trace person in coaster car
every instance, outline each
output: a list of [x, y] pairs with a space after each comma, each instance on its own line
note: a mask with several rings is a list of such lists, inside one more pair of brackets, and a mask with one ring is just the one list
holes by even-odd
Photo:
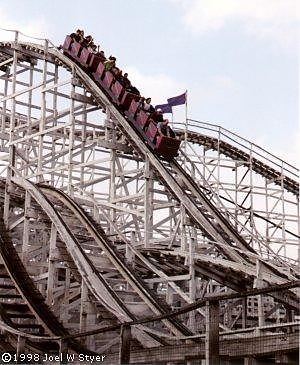
[[171, 138], [175, 138], [175, 134], [174, 132], [168, 124], [169, 124], [169, 122], [168, 118], [157, 124], [157, 129], [160, 136], [166, 136]]
[[149, 97], [145, 99], [146, 98], [142, 97], [140, 103], [140, 108], [146, 112], [151, 113], [153, 113], [155, 110], [153, 106], [151, 104], [151, 98]]
[[70, 34], [70, 37], [77, 42], [82, 43], [84, 39], [84, 31], [79, 29], [78, 28], [74, 34], [74, 32]]

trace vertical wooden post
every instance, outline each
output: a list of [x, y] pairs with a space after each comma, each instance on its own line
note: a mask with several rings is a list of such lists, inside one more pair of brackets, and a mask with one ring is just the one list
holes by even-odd
[[242, 328], [246, 328], [247, 326], [247, 297], [243, 298], [242, 299]]
[[205, 355], [206, 365], [220, 365], [219, 348], [219, 303], [214, 301], [208, 302], [207, 300], [206, 305], [206, 330], [205, 351]]
[[20, 337], [22, 336], [18, 335], [17, 348], [17, 359], [20, 360], [19, 356], [21, 355], [19, 354], [23, 354], [25, 353], [25, 349], [26, 339], [25, 337]]
[[[190, 237], [189, 248], [189, 261], [190, 259], [189, 266], [189, 273], [190, 277], [189, 284], [189, 295], [191, 300], [195, 302], [196, 296], [196, 287], [195, 266], [194, 260], [195, 250], [195, 246], [196, 242], [195, 235], [195, 231], [193, 237]], [[196, 317], [195, 315], [196, 311], [190, 311], [189, 314], [189, 325], [192, 331], [196, 331]]]
[[[116, 150], [111, 150], [110, 155], [110, 175], [111, 173], [109, 184], [109, 202], [113, 205], [115, 204], [116, 192], [116, 161], [117, 157]], [[110, 217], [112, 222], [116, 224], [116, 209], [112, 208], [110, 210]], [[110, 227], [109, 234], [112, 235], [116, 232], [115, 231], [113, 224], [110, 224]]]
[[[15, 173], [14, 169], [15, 165], [15, 153], [16, 145], [13, 143], [14, 139], [15, 115], [16, 109], [16, 96], [13, 97], [11, 103], [11, 110], [9, 132], [9, 165], [7, 171], [6, 181], [4, 202], [3, 215], [3, 219], [6, 226], [8, 226], [9, 213], [10, 205], [10, 197], [12, 190], [12, 179]], [[12, 77], [11, 94], [15, 95], [16, 89], [18, 55], [16, 49], [13, 52]], [[17, 30], [15, 33], [15, 42], [18, 42], [19, 33]]]
[[67, 358], [68, 349], [68, 345], [66, 341], [62, 340], [60, 340], [59, 343], [60, 362], [62, 364], [67, 364], [68, 359]]
[[[47, 103], [46, 92], [43, 88], [41, 91], [41, 117], [39, 121], [39, 132], [40, 134], [38, 138], [38, 155], [37, 168], [38, 172], [37, 181], [40, 182], [44, 182], [43, 172], [44, 162], [43, 154], [45, 151], [44, 147], [45, 134], [44, 132], [46, 125]], [[43, 86], [45, 87], [47, 84], [47, 69], [48, 63], [46, 57], [43, 64], [42, 78], [43, 80]], [[49, 41], [45, 40], [44, 50], [45, 54], [47, 53], [48, 49], [48, 42]]]
[[[263, 295], [259, 295], [257, 296], [258, 306], [257, 308], [258, 312], [258, 323], [259, 327], [263, 327], [265, 325], [264, 310], [264, 300]], [[262, 288], [263, 286], [263, 265], [261, 261], [257, 259], [256, 262], [256, 277], [257, 275], [256, 284], [256, 288]]]
[[186, 221], [186, 213], [185, 208], [182, 203], [180, 206], [180, 223], [181, 241], [181, 251], [184, 252], [185, 252], [187, 248], [186, 247], [186, 227], [185, 229]]
[[47, 285], [47, 292], [46, 301], [48, 305], [52, 305], [53, 304], [54, 296], [54, 288], [56, 284], [57, 286], [56, 277], [56, 271], [55, 264], [56, 246], [57, 234], [57, 230], [54, 224], [52, 222], [51, 229], [50, 237], [49, 254], [48, 272]]
[[149, 247], [150, 242], [149, 244], [151, 237], [152, 239], [153, 221], [153, 182], [151, 168], [150, 163], [148, 157], [145, 162], [144, 173], [145, 182], [144, 189], [144, 232], [145, 230], [144, 237], [144, 245], [145, 247]]
[[25, 194], [24, 213], [23, 233], [22, 252], [22, 256], [23, 262], [26, 262], [27, 258], [27, 254], [29, 249], [30, 223], [30, 219], [28, 215], [31, 204], [31, 196], [30, 194], [27, 190]]
[[131, 335], [131, 329], [129, 325], [122, 325], [121, 329], [120, 338], [120, 343], [119, 360], [119, 364], [129, 364], [130, 360], [130, 355]]

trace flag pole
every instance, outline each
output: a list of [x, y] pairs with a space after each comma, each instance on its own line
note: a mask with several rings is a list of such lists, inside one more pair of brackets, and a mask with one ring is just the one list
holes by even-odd
[[185, 156], [186, 158], [187, 148], [187, 132], [188, 126], [187, 109], [187, 91], [186, 89], [185, 105], [185, 141], [184, 148]]
[[187, 98], [188, 92], [186, 89], [185, 107], [185, 111], [186, 125], [186, 127], [188, 122], [187, 113]]

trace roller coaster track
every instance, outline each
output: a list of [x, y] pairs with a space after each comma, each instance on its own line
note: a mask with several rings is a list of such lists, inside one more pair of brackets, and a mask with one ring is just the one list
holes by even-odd
[[299, 195], [299, 182], [292, 178], [285, 175], [281, 172], [267, 165], [267, 164], [252, 156], [248, 153], [237, 147], [231, 144], [220, 139], [197, 132], [178, 130], [177, 134], [181, 139], [185, 139], [185, 133], [187, 133], [187, 140], [190, 142], [197, 143], [203, 146], [207, 149], [212, 149], [219, 152], [219, 153], [236, 160], [243, 162], [247, 166], [251, 161], [252, 168], [254, 171], [268, 179], [273, 181], [277, 185], [281, 185], [281, 181], [284, 189], [296, 195]]
[[[74, 276], [80, 279], [82, 276], [86, 281], [91, 291], [99, 301], [103, 303], [110, 313], [112, 313], [119, 319], [121, 323], [127, 321], [136, 320], [136, 318], [128, 309], [110, 287], [81, 248], [79, 243], [72, 233], [68, 230], [70, 238], [73, 241], [79, 256], [82, 255], [79, 266], [70, 265], [70, 261], [79, 263], [75, 260], [72, 260], [72, 256], [68, 250], [68, 245], [58, 248], [62, 255], [66, 260]], [[30, 311], [27, 304], [17, 303], [4, 303], [0, 309], [1, 316], [10, 328], [18, 327], [12, 320], [12, 318], [36, 318]], [[148, 334], [142, 326], [136, 326], [133, 330], [133, 334], [144, 347], [155, 346], [165, 343], [153, 333]], [[9, 251], [6, 246], [1, 246], [11, 270], [15, 261], [22, 266], [22, 263], [14, 247], [9, 246], [10, 250], [13, 250], [13, 256]], [[29, 324], [23, 326], [32, 330], [38, 329], [44, 331], [41, 325]], [[1, 224], [3, 237], [6, 236], [6, 242], [10, 242], [2, 220]], [[16, 195], [13, 200], [18, 202], [18, 206], [22, 206], [25, 202], [20, 197]], [[69, 335], [68, 331], [62, 332], [58, 332], [59, 328], [53, 334], [61, 337]], [[10, 276], [7, 271], [0, 272], [0, 278], [5, 278], [6, 282]], [[0, 286], [1, 289], [16, 289], [14, 285], [7, 285], [6, 283]], [[32, 282], [31, 287], [25, 292], [30, 293], [30, 290], [38, 291]], [[37, 301], [33, 299], [35, 304], [39, 306], [41, 299], [40, 293]], [[7, 298], [14, 297], [20, 297], [20, 295], [10, 294], [6, 294]], [[41, 340], [39, 343], [32, 346], [41, 349]], [[31, 183], [27, 187], [29, 190], [35, 186]], [[78, 350], [82, 351], [84, 347], [76, 346]], [[43, 351], [47, 347], [45, 342], [43, 342]], [[70, 247], [70, 252], [74, 251], [74, 247]], [[48, 310], [51, 314], [51, 309], [47, 307]], [[26, 280], [30, 281], [29, 276]], [[36, 197], [38, 194], [32, 194]], [[41, 308], [45, 307], [44, 303]], [[21, 280], [19, 276], [17, 278]]]
[[[187, 137], [187, 141], [205, 146], [208, 149], [213, 149], [231, 158], [236, 159], [240, 162], [244, 161], [244, 165], [248, 165], [250, 160], [252, 165], [252, 169], [256, 172], [268, 179], [268, 181], [273, 181], [277, 185], [282, 185], [283, 188], [297, 196], [299, 195], [299, 183], [275, 169], [262, 162], [256, 158], [251, 156], [251, 151], [248, 153], [228, 143], [211, 136], [204, 135], [200, 133], [176, 129], [177, 136], [183, 140]], [[253, 216], [257, 217], [267, 222], [273, 226], [282, 229], [282, 227], [277, 225], [270, 220], [252, 211]], [[285, 232], [299, 239], [299, 236], [285, 228]], [[230, 203], [234, 204], [234, 202], [224, 196], [219, 195], [219, 197]], [[15, 117], [26, 121], [26, 116], [22, 114], [19, 114]], [[240, 205], [236, 205], [245, 212], [251, 210]], [[212, 188], [208, 189], [202, 186], [202, 189], [209, 193], [213, 192]], [[10, 115], [6, 113], [6, 122], [9, 123]], [[190, 177], [183, 168], [182, 171], [186, 177]], [[251, 250], [251, 248], [244, 240], [243, 244]], [[130, 154], [133, 152], [127, 148], [126, 153]], [[295, 174], [296, 170], [290, 174], [298, 178]], [[189, 160], [188, 156], [184, 156], [185, 159]], [[7, 139], [8, 139], [8, 135], [2, 137]], [[222, 131], [221, 127], [218, 128]], [[282, 164], [284, 162], [280, 160]], [[277, 164], [278, 168], [279, 164]]]
[[[221, 231], [222, 235], [226, 237], [225, 243], [221, 246], [218, 246], [223, 250], [227, 250], [226, 245], [229, 245], [235, 242], [239, 243], [240, 248], [239, 253], [243, 259], [244, 253], [246, 259], [251, 262], [257, 260], [257, 255], [247, 256], [247, 252], [255, 254], [255, 250], [240, 236], [232, 226], [214, 206], [191, 178], [177, 162], [173, 161], [170, 164], [172, 168], [171, 172], [180, 176], [185, 185], [185, 192], [190, 191], [193, 197], [199, 199], [196, 201], [198, 206], [200, 201], [202, 207], [201, 212], [204, 217], [208, 217], [207, 223], [202, 226], [204, 230], [208, 225], [211, 220], [211, 216], [215, 218], [217, 222], [211, 222], [217, 231]], [[106, 245], [106, 254], [108, 254], [112, 262], [116, 266], [115, 259], [118, 258], [118, 253], [111, 247], [107, 246], [107, 242], [103, 239], [104, 231], [100, 237], [99, 236], [99, 231], [95, 230], [95, 222], [91, 221], [90, 217], [86, 216], [83, 211], [67, 194], [50, 187], [43, 187], [44, 190], [50, 192], [58, 197], [63, 198], [64, 202], [70, 207], [72, 207], [73, 211], [82, 217], [81, 223], [85, 225], [89, 224], [91, 232], [97, 235], [97, 239], [102, 238], [102, 248], [105, 243]], [[279, 271], [277, 267], [274, 267], [270, 264], [266, 264], [269, 269], [269, 273], [268, 280], [272, 283], [282, 283], [287, 280], [296, 278]], [[286, 292], [285, 295], [286, 299], [284, 303], [288, 303], [294, 309], [299, 310], [297, 297], [291, 292]], [[122, 262], [119, 262], [119, 271], [127, 269], [123, 263], [123, 269], [121, 268]], [[282, 301], [282, 295], [274, 294], [277, 299]], [[253, 270], [255, 270], [255, 265], [253, 265]], [[230, 287], [230, 283], [226, 283]], [[194, 198], [191, 203], [195, 201]], [[129, 276], [129, 274], [123, 276]]]
[[[51, 187], [44, 187], [40, 188], [49, 195], [58, 198], [67, 208], [71, 210], [74, 214], [85, 227], [108, 257], [112, 264], [122, 275], [126, 279], [139, 295], [148, 305], [155, 314], [161, 314], [169, 312], [170, 308], [163, 306], [159, 302], [158, 298], [149, 290], [142, 281], [124, 261], [124, 259], [114, 248], [112, 243], [108, 239], [104, 232], [80, 206], [65, 193]], [[172, 320], [172, 322], [165, 324], [176, 334], [187, 335], [191, 335], [191, 332], [177, 321]]]
[[[45, 303], [44, 298], [33, 283], [16, 251], [8, 234], [2, 218], [0, 220], [0, 254], [6, 269], [1, 275], [4, 278], [10, 278], [13, 284], [2, 284], [8, 289], [14, 289], [18, 294], [7, 294], [7, 298], [13, 299], [14, 298], [18, 299], [22, 298], [26, 303], [18, 302], [10, 302], [2, 304], [3, 316], [6, 317], [8, 324], [18, 329], [22, 328], [34, 334], [37, 328], [42, 335], [45, 329], [52, 335], [61, 337], [69, 335], [69, 333], [58, 320], [50, 309]], [[77, 352], [89, 353], [93, 354], [77, 341], [71, 340], [69, 343], [70, 348]], [[13, 318], [28, 318], [31, 322], [22, 324], [13, 322]], [[33, 319], [36, 323], [37, 319], [42, 324], [31, 323]], [[40, 344], [38, 343], [32, 347], [41, 348]], [[54, 348], [50, 341], [47, 347]], [[44, 340], [47, 341], [47, 336]], [[45, 347], [46, 341], [43, 345]]]
[[[66, 243], [69, 252], [77, 266], [80, 273], [85, 280], [91, 292], [123, 322], [135, 318], [109, 287], [109, 286], [101, 276], [84, 252], [66, 224], [56, 211], [53, 206], [49, 201], [39, 190], [35, 185], [27, 181], [16, 178], [15, 181], [28, 190], [46, 213], [55, 223], [58, 230]], [[109, 243], [103, 231], [96, 230], [94, 223], [88, 215], [66, 194], [53, 188], [42, 186], [40, 189], [57, 198], [76, 215], [95, 240], [101, 247], [111, 262], [131, 285], [154, 313], [160, 315], [166, 313], [169, 309], [162, 307], [158, 300], [125, 263]], [[164, 322], [166, 326], [170, 328], [172, 332], [178, 335], [191, 335], [190, 331], [178, 321], [172, 319]], [[138, 331], [137, 338], [142, 339], [140, 331]], [[152, 340], [152, 347], [154, 342], [158, 342]], [[107, 302], [104, 298], [108, 298]]]

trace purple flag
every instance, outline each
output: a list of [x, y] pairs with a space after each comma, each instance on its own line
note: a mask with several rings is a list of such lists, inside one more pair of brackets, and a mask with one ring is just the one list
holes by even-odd
[[157, 105], [155, 106], [155, 110], [160, 109], [162, 110], [162, 113], [172, 113], [172, 107], [168, 104], [160, 104], [162, 105]]
[[174, 106], [181, 105], [186, 103], [186, 91], [184, 94], [167, 99], [168, 103], [171, 107]]

